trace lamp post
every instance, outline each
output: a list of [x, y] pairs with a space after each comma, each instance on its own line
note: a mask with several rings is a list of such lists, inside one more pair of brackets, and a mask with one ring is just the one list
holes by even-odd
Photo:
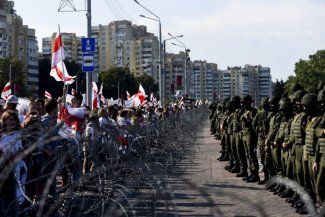
[[180, 36], [171, 37], [164, 40], [163, 41], [163, 65], [162, 63], [163, 68], [162, 73], [163, 71], [162, 82], [163, 89], [163, 93], [164, 103], [165, 101], [166, 95], [165, 97], [166, 91], [165, 92], [166, 85], [166, 81], [165, 83], [166, 79], [166, 41], [174, 39], [183, 37], [183, 35], [178, 35]]
[[124, 74], [123, 76], [118, 79], [118, 100], [120, 97], [120, 83], [121, 79], [125, 77], [127, 74]]
[[154, 18], [147, 17], [143, 15], [139, 15], [142, 17], [156, 21], [159, 23], [159, 90], [160, 106], [163, 106], [164, 104], [163, 94], [162, 79], [162, 48], [161, 50], [162, 45], [161, 28], [161, 22], [159, 17], [147, 8], [141, 4], [136, 0], [133, 1], [136, 3], [144, 9], [155, 17], [156, 17], [156, 19]]
[[[176, 39], [177, 41], [181, 43], [181, 45], [180, 45], [173, 43], [172, 44], [176, 46], [183, 47], [185, 50], [185, 54], [184, 69], [184, 81], [185, 79], [184, 84], [185, 82], [184, 88], [184, 90], [185, 88], [184, 93], [187, 94], [187, 53], [191, 51], [185, 47], [187, 46], [181, 42], [180, 41]], [[169, 34], [171, 35], [170, 32]]]

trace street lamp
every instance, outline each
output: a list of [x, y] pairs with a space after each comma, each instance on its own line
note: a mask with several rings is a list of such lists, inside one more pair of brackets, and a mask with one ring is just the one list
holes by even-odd
[[166, 41], [179, 38], [183, 37], [183, 35], [178, 35], [180, 36], [176, 36], [168, 38], [163, 41], [163, 53], [164, 51], [163, 60], [163, 71], [162, 69], [163, 74], [162, 78], [163, 94], [163, 98], [165, 99], [166, 90], [165, 92], [166, 85], [165, 80], [166, 82]]
[[123, 78], [128, 74], [124, 74], [123, 76], [118, 79], [118, 100], [120, 97], [120, 82], [122, 79]]
[[[185, 79], [184, 84], [185, 82], [184, 89], [185, 89], [184, 93], [187, 94], [187, 53], [191, 51], [185, 47], [187, 46], [184, 44], [177, 39], [176, 40], [180, 43], [181, 43], [181, 45], [173, 43], [172, 44], [179, 47], [183, 47], [185, 50], [185, 54], [184, 69], [184, 81]], [[171, 35], [170, 33], [167, 34]]]
[[163, 106], [164, 104], [163, 94], [162, 79], [162, 55], [161, 48], [162, 44], [161, 29], [161, 22], [159, 17], [151, 11], [141, 4], [136, 0], [133, 1], [136, 3], [151, 14], [155, 17], [156, 17], [156, 19], [154, 18], [147, 17], [143, 15], [140, 15], [141, 17], [153, 20], [158, 22], [159, 24], [159, 90], [160, 106]]

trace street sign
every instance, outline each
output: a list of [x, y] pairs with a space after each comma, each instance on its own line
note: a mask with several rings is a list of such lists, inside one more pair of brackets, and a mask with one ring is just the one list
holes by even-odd
[[95, 38], [91, 37], [92, 38], [83, 38], [81, 39], [82, 49], [82, 53], [94, 53], [95, 51]]
[[83, 54], [82, 70], [84, 72], [94, 72], [94, 54]]

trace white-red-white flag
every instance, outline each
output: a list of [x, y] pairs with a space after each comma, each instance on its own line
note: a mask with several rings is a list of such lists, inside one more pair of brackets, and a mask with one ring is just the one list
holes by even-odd
[[67, 70], [63, 61], [65, 59], [64, 54], [64, 50], [62, 42], [61, 35], [57, 33], [54, 43], [52, 57], [51, 68], [50, 75], [57, 81], [61, 81], [65, 83], [66, 84], [72, 84], [74, 81], [75, 76], [70, 76], [67, 71]]
[[100, 101], [101, 100], [103, 104], [107, 104], [107, 102], [104, 96], [102, 94], [100, 97]]
[[5, 86], [1, 94], [1, 98], [3, 98], [4, 100], [8, 100], [7, 99], [11, 93], [11, 89], [10, 80]]
[[72, 87], [71, 91], [71, 95], [77, 94], [76, 93], [76, 92]]
[[146, 96], [145, 91], [141, 84], [139, 86], [139, 91], [137, 92], [141, 92], [144, 96]]
[[100, 107], [99, 98], [98, 92], [98, 88], [96, 82], [92, 82], [92, 109], [95, 109]]
[[100, 87], [100, 89], [98, 93], [98, 95], [102, 95], [103, 87], [103, 82]]
[[47, 91], [45, 91], [44, 96], [48, 99], [52, 99], [52, 98], [51, 94]]
[[66, 104], [60, 109], [59, 118], [59, 119], [64, 121], [68, 126], [76, 130], [77, 131], [81, 130], [85, 121], [85, 108], [82, 107], [78, 108], [74, 108], [67, 104]]
[[133, 95], [133, 99], [134, 97], [135, 99], [140, 101], [141, 105], [142, 104], [147, 96], [145, 94], [144, 88], [143, 88], [141, 84], [140, 83], [139, 89], [137, 94]]
[[132, 98], [128, 91], [126, 91], [127, 96], [127, 100], [131, 100]]
[[153, 92], [151, 92], [150, 97], [150, 101], [153, 102], [154, 98]]

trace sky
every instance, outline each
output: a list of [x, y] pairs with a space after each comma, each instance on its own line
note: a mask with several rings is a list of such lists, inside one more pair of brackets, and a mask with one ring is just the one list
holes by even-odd
[[[325, 0], [172, 0], [138, 0], [139, 3], [159, 17], [161, 21], [162, 40], [170, 38], [169, 32], [174, 36], [183, 35], [179, 40], [190, 50], [190, 60], [205, 60], [210, 63], [216, 63], [221, 70], [227, 69], [228, 66], [260, 65], [266, 67], [270, 67], [273, 81], [277, 79], [285, 81], [290, 75], [294, 75], [295, 63], [301, 59], [308, 60], [309, 55], [313, 54], [320, 50], [325, 49], [325, 30], [324, 26], [325, 14]], [[67, 0], [14, 0], [16, 13], [23, 18], [23, 23], [36, 30], [36, 34], [41, 52], [41, 42], [43, 37], [48, 37], [58, 30], [58, 24], [62, 32], [73, 32], [80, 36], [87, 36], [87, 21], [85, 11], [86, 0], [71, 0], [78, 12], [58, 12], [59, 5]], [[148, 31], [159, 36], [159, 22], [140, 17], [139, 15], [155, 18], [133, 0], [92, 0], [92, 26], [101, 24], [106, 25], [113, 21], [120, 20], [128, 20], [137, 25], [146, 25]], [[171, 44], [179, 42], [172, 40], [167, 40], [166, 51], [170, 53], [178, 53], [182, 48]], [[71, 7], [65, 6], [62, 10], [71, 11]]]

